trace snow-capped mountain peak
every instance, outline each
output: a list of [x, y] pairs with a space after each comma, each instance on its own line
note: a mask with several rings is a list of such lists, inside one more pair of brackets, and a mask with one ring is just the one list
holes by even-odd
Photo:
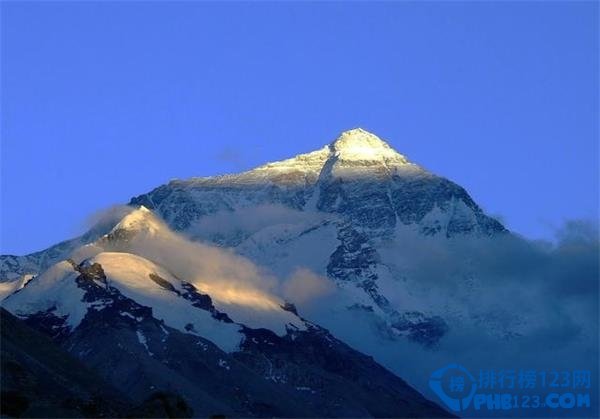
[[135, 209], [134, 209], [128, 214], [113, 228], [109, 234], [115, 234], [119, 235], [125, 232], [129, 234], [141, 232], [149, 233], [149, 234], [154, 235], [160, 232], [164, 228], [162, 222], [158, 220], [156, 216], [147, 208], [143, 205], [142, 205]]
[[422, 168], [408, 161], [406, 157], [395, 150], [387, 143], [375, 135], [361, 128], [355, 128], [341, 133], [334, 141], [317, 150], [297, 155], [291, 158], [265, 164], [243, 173], [203, 178], [194, 178], [190, 181], [177, 181], [176, 184], [217, 185], [227, 184], [248, 185], [313, 185], [321, 179], [326, 178], [330, 175], [336, 177], [379, 178], [402, 172], [402, 173], [423, 172]]
[[378, 160], [391, 159], [401, 161], [408, 164], [408, 160], [404, 156], [397, 152], [384, 141], [375, 135], [361, 128], [356, 128], [344, 132], [334, 141], [330, 145], [331, 152], [338, 158], [345, 160], [358, 160], [362, 161], [369, 160]]
[[132, 211], [121, 220], [115, 227], [115, 229], [137, 229], [141, 227], [150, 227], [154, 224], [153, 215], [151, 211], [142, 205]]

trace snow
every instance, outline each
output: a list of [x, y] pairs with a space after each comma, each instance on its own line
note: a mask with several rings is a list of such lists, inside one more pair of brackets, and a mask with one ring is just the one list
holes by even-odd
[[146, 337], [145, 336], [141, 331], [137, 330], [136, 333], [139, 343], [143, 345], [147, 352], [150, 356], [153, 356], [153, 354], [150, 350], [148, 346]]
[[407, 159], [392, 148], [384, 141], [375, 135], [360, 128], [344, 131], [331, 145], [331, 148], [337, 157], [343, 160], [356, 160], [360, 161], [389, 159], [404, 163], [408, 163]]
[[102, 252], [103, 248], [99, 246], [94, 243], [90, 243], [80, 247], [76, 249], [71, 253], [70, 257], [74, 262], [78, 264], [82, 262], [87, 259], [89, 259]]
[[[123, 295], [134, 300], [139, 304], [152, 308], [154, 317], [163, 321], [167, 325], [185, 333], [195, 333], [213, 342], [223, 350], [227, 352], [236, 351], [242, 338], [239, 325], [222, 322], [213, 318], [210, 312], [194, 307], [191, 302], [160, 286], [150, 278], [150, 274], [156, 274], [173, 285], [175, 289], [182, 290], [181, 282], [156, 264], [139, 256], [127, 253], [103, 252], [91, 259], [89, 263], [99, 263], [103, 268], [110, 286], [117, 288]], [[186, 326], [190, 324], [193, 326], [192, 332]]]
[[[186, 333], [190, 333], [185, 326], [192, 325], [192, 332], [212, 341], [223, 350], [229, 352], [237, 350], [243, 337], [237, 324], [225, 323], [214, 319], [209, 312], [192, 306], [191, 302], [160, 286], [150, 278], [150, 274], [155, 274], [172, 284], [176, 290], [182, 290], [181, 282], [164, 269], [141, 257], [127, 253], [103, 252], [89, 260], [89, 263], [99, 263], [103, 268], [110, 286], [116, 288], [125, 296], [144, 306], [152, 308], [154, 317], [164, 321], [166, 325]], [[51, 310], [55, 315], [66, 318], [67, 325], [72, 329], [79, 325], [89, 309], [99, 309], [103, 307], [104, 301], [96, 301], [91, 303], [83, 302], [84, 290], [78, 287], [75, 280], [79, 275], [68, 262], [64, 261], [55, 265], [34, 279], [22, 290], [6, 298], [2, 304], [6, 309], [19, 316], [23, 317], [40, 312]], [[121, 312], [122, 316], [132, 316], [128, 313]]]
[[[339, 176], [364, 176], [369, 174], [373, 175], [373, 162], [379, 167], [381, 172], [387, 174], [401, 172], [422, 171], [420, 167], [408, 161], [406, 157], [397, 152], [384, 141], [375, 135], [360, 128], [356, 128], [342, 133], [339, 137], [329, 144], [317, 150], [280, 161], [268, 163], [243, 173], [202, 178], [194, 178], [189, 181], [176, 181], [178, 185], [195, 187], [202, 186], [224, 186], [231, 185], [261, 187], [267, 187], [272, 184], [298, 186], [316, 184], [322, 176], [328, 173], [335, 173]], [[356, 166], [356, 162], [361, 162], [363, 167]]]
[[298, 391], [308, 391], [314, 394], [315, 393], [317, 393], [312, 388], [304, 386], [297, 386], [296, 389]]
[[89, 307], [94, 310], [99, 311], [103, 309], [108, 306], [111, 302], [111, 300], [98, 300], [93, 302], [91, 302]]
[[71, 329], [77, 326], [84, 317], [90, 304], [82, 302], [84, 291], [77, 286], [75, 280], [79, 274], [73, 268], [70, 263], [63, 261], [54, 265], [46, 271], [29, 282], [26, 287], [6, 298], [2, 303], [3, 307], [14, 314], [21, 317], [50, 310], [56, 315], [60, 317], [66, 316], [66, 323]]
[[294, 180], [299, 183], [303, 183], [307, 180], [316, 180], [323, 166], [331, 154], [329, 146], [324, 146], [323, 148], [309, 153], [301, 154], [289, 159], [265, 164], [247, 172], [233, 177], [237, 180], [244, 182], [277, 178], [285, 174], [297, 174], [297, 177], [288, 178], [288, 180]]
[[133, 320], [139, 321], [140, 320], [128, 312], [119, 312], [119, 313], [121, 316], [131, 318]]
[[26, 274], [11, 281], [4, 282], [0, 282], [0, 301], [16, 291], [21, 289], [26, 286], [28, 282], [34, 278], [34, 274]]
[[[190, 305], [188, 301], [150, 281], [149, 274], [155, 273], [170, 283], [179, 291], [183, 291], [181, 281], [185, 281], [193, 285], [201, 292], [210, 296], [216, 308], [225, 313], [235, 322], [253, 328], [266, 328], [282, 336], [287, 333], [287, 325], [292, 324], [301, 330], [305, 328], [302, 319], [280, 307], [285, 302], [269, 291], [267, 280], [253, 263], [222, 249], [193, 243], [182, 236], [176, 234], [150, 211], [142, 207], [128, 215], [115, 229], [124, 228], [135, 228], [136, 234], [125, 242], [119, 244], [121, 253], [111, 252], [104, 252], [91, 259], [103, 265], [108, 276], [107, 268], [114, 272], [114, 276], [128, 286], [123, 290], [124, 294], [137, 292], [130, 297], [143, 305], [154, 307], [153, 303], [144, 304], [137, 298], [146, 298], [148, 289], [146, 283], [151, 282], [151, 290], [165, 298], [182, 300], [185, 304]], [[181, 318], [178, 328], [185, 327], [190, 321]], [[207, 337], [192, 323], [198, 334]], [[178, 278], [174, 277], [170, 272], [177, 272]], [[144, 289], [145, 293], [140, 296], [139, 289]], [[121, 260], [126, 253], [126, 261]]]
[[322, 215], [320, 219], [310, 219], [306, 222], [291, 225], [281, 224], [268, 226], [254, 233], [236, 247], [236, 252], [249, 258], [256, 263], [262, 266], [266, 266], [279, 277], [287, 277], [299, 266], [318, 272], [325, 272], [331, 252], [339, 245], [336, 226], [333, 222], [324, 222], [332, 217]]
[[[222, 349], [229, 352], [237, 349], [243, 336], [240, 332], [240, 324], [253, 328], [266, 328], [282, 336], [286, 334], [289, 325], [302, 330], [306, 327], [302, 320], [294, 314], [281, 308], [285, 302], [269, 290], [269, 280], [263, 277], [261, 269], [248, 260], [221, 249], [195, 244], [173, 232], [147, 208], [141, 207], [126, 215], [111, 231], [125, 230], [136, 233], [126, 240], [110, 241], [104, 236], [96, 242], [82, 246], [73, 253], [76, 263], [86, 260], [90, 264], [97, 263], [101, 265], [107, 278], [108, 285], [117, 289], [125, 296], [144, 306], [151, 307], [155, 318], [163, 320], [165, 324], [186, 333], [194, 333], [212, 341]], [[106, 306], [106, 301], [80, 302], [85, 292], [78, 288], [74, 280], [78, 275], [69, 263], [63, 262], [34, 281], [33, 287], [28, 286], [21, 295], [7, 304], [24, 315], [46, 310], [56, 306], [56, 315], [69, 315], [69, 325], [74, 328], [80, 323], [88, 309], [99, 310]], [[203, 293], [209, 295], [218, 310], [227, 314], [235, 323], [225, 323], [214, 318], [210, 312], [193, 306], [191, 302], [179, 295], [185, 293], [182, 280], [194, 285]], [[150, 275], [157, 275], [171, 285], [173, 289], [163, 286], [152, 279]], [[57, 269], [61, 275], [60, 290], [54, 279]], [[15, 283], [4, 286], [6, 294], [14, 291]], [[179, 274], [178, 278], [172, 274], [173, 269]], [[123, 317], [131, 314], [122, 312]]]
[[113, 231], [122, 229], [126, 230], [135, 231], [143, 230], [150, 233], [159, 233], [162, 227], [160, 222], [149, 209], [142, 205], [137, 209], [134, 210], [124, 217], [113, 229]]
[[[407, 173], [423, 170], [418, 166], [409, 162], [407, 158], [396, 151], [385, 142], [375, 135], [359, 128], [344, 132], [330, 144], [316, 151], [281, 161], [267, 164], [240, 175], [228, 177], [228, 181], [234, 181], [250, 179], [255, 180], [287, 181], [293, 180], [297, 183], [315, 183], [319, 180], [328, 176], [357, 178], [364, 177], [376, 177], [402, 173]], [[318, 189], [313, 200], [318, 198]]]

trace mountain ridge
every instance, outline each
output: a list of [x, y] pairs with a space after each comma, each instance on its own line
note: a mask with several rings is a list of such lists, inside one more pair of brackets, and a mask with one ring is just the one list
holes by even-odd
[[[465, 227], [469, 230], [479, 228], [483, 234], [488, 235], [508, 231], [499, 222], [485, 215], [463, 188], [441, 177], [434, 175], [408, 160], [375, 135], [358, 128], [344, 132], [336, 140], [320, 149], [277, 162], [268, 163], [242, 173], [182, 180], [174, 180], [148, 193], [132, 198], [129, 204], [136, 206], [143, 205], [151, 209], [157, 209], [176, 230], [184, 230], [195, 218], [220, 210], [231, 210], [239, 203], [231, 202], [234, 190], [240, 193], [245, 187], [257, 194], [267, 195], [258, 199], [264, 202], [276, 202], [295, 209], [304, 209], [310, 203], [320, 210], [336, 213], [344, 202], [346, 191], [353, 182], [357, 182], [367, 199], [375, 198], [388, 208], [385, 216], [392, 225], [398, 217], [406, 224], [421, 220], [437, 206], [455, 207], [450, 201], [455, 198], [467, 206], [475, 220], [468, 220], [470, 226], [457, 226], [457, 232], [452, 227], [447, 234], [453, 235]], [[199, 208], [193, 197], [186, 197], [203, 188], [211, 188], [213, 202], [205, 208]], [[433, 234], [441, 232], [441, 226], [431, 225], [423, 226], [427, 233]], [[218, 195], [218, 189], [229, 189], [231, 193], [227, 200]], [[170, 205], [170, 201], [177, 201], [178, 208], [165, 208], [165, 204]], [[181, 216], [176, 216], [175, 211], [184, 211]]]

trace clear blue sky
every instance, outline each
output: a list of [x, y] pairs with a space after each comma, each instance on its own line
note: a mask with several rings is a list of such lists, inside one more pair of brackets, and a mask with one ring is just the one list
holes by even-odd
[[414, 161], [463, 185], [487, 212], [500, 216], [509, 228], [530, 237], [548, 237], [565, 219], [598, 217], [598, 2], [587, 2], [301, 3], [174, 3], [2, 2], [1, 240], [0, 253], [21, 254], [40, 249], [82, 232], [87, 217], [104, 207], [123, 202], [171, 179], [237, 171], [321, 147], [342, 131], [359, 125], [389, 140], [394, 147]]

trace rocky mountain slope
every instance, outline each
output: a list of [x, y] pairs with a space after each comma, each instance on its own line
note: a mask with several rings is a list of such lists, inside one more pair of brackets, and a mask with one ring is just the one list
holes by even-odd
[[80, 417], [89, 415], [114, 416], [124, 413], [130, 401], [100, 378], [97, 374], [45, 336], [34, 331], [4, 309], [0, 309], [2, 389], [1, 400], [1, 410], [4, 415], [22, 417]]

